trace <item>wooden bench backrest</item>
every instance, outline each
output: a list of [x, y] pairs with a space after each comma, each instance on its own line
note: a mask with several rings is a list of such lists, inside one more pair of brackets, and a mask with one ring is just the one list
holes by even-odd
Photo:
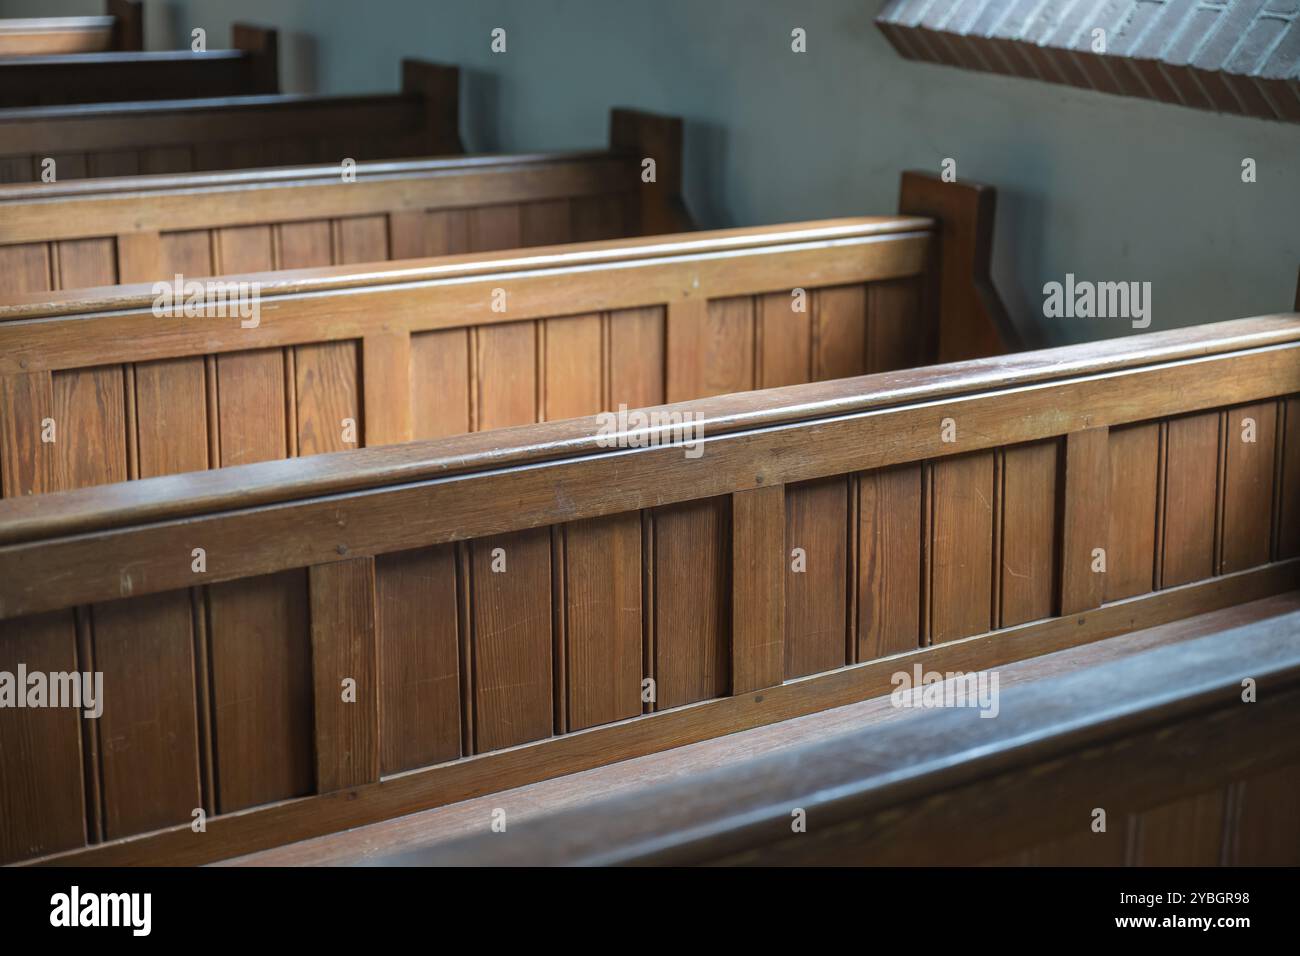
[[254, 168], [268, 166], [339, 162], [346, 157], [361, 160], [460, 154], [462, 150], [458, 129], [458, 71], [453, 67], [404, 60], [401, 94], [342, 97], [275, 95], [0, 109], [0, 182], [41, 182], [42, 160], [54, 157], [59, 182], [74, 178]]
[[[1300, 315], [1258, 318], [1019, 355], [703, 399], [657, 412], [699, 415], [703, 453], [695, 457], [669, 418], [621, 429], [597, 417], [0, 501], [0, 670], [103, 672], [105, 713], [95, 722], [55, 708], [0, 711], [6, 811], [0, 826], [0, 859], [62, 852], [96, 863], [195, 862], [229, 856], [888, 693], [898, 669], [977, 670], [1296, 588], [1300, 566]], [[347, 363], [319, 354], [307, 374], [298, 354], [299, 407], [331, 408], [322, 382]], [[131, 406], [103, 387], [104, 415]], [[895, 238], [879, 244], [907, 255], [919, 243]], [[210, 814], [203, 834], [190, 829], [196, 806]], [[480, 362], [507, 354], [496, 342], [479, 350]], [[237, 407], [258, 407], [251, 388]], [[196, 428], [178, 415], [169, 428]]]
[[0, 108], [273, 94], [279, 92], [277, 40], [276, 31], [236, 23], [232, 29], [232, 49], [201, 52], [184, 51], [68, 53], [0, 58]]
[[[1014, 683], [997, 686], [995, 720], [970, 706], [930, 709], [908, 720], [873, 720], [840, 736], [661, 784], [630, 788], [622, 795], [540, 817], [510, 822], [510, 840], [488, 831], [439, 846], [364, 861], [370, 865], [572, 866], [579, 865], [963, 865], [1025, 863], [1040, 865], [1297, 865], [1300, 861], [1300, 820], [1290, 811], [1300, 779], [1300, 612], [1292, 612], [1063, 674]], [[1242, 675], [1249, 675], [1259, 690], [1258, 704], [1242, 706]], [[1098, 806], [1107, 812], [1105, 831], [1092, 830]], [[806, 828], [793, 830], [793, 808], [803, 811]]]
[[0, 57], [15, 56], [37, 56], [108, 51], [143, 51], [143, 13], [141, 0], [107, 0], [105, 16], [59, 17], [0, 20]]
[[[337, 265], [604, 239], [692, 228], [680, 196], [680, 120], [616, 109], [610, 148], [600, 152], [484, 157], [358, 164], [354, 180], [344, 182], [339, 165], [236, 173], [140, 177], [0, 187], [0, 295], [170, 279], [178, 273], [194, 278], [230, 273]], [[642, 157], [655, 157], [658, 174], [655, 184], [642, 183]]]

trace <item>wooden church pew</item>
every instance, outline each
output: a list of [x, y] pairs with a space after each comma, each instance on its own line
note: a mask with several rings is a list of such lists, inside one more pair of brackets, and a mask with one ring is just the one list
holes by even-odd
[[[994, 669], [999, 681], [996, 719], [982, 719], [977, 708], [899, 711], [885, 698], [858, 705], [857, 725], [828, 739], [790, 728], [803, 741], [752, 760], [737, 759], [664, 781], [675, 754], [643, 759], [636, 768], [609, 768], [599, 786], [616, 795], [592, 802], [577, 785], [549, 794], [498, 794], [490, 798], [507, 815], [509, 840], [492, 831], [490, 807], [444, 822], [454, 807], [255, 855], [237, 862], [271, 865], [364, 862], [376, 865], [1033, 865], [1184, 866], [1300, 864], [1300, 818], [1293, 812], [1300, 757], [1300, 591]], [[712, 760], [724, 760], [765, 730], [744, 732], [715, 743]], [[1243, 706], [1242, 683], [1255, 681], [1257, 702]], [[569, 804], [548, 814], [529, 804]], [[386, 836], [400, 827], [407, 848]]]
[[[903, 215], [473, 254], [358, 269], [346, 266], [245, 276], [264, 283], [256, 318], [160, 318], [153, 313], [158, 290], [148, 285], [17, 296], [0, 313], [0, 432], [12, 453], [0, 456], [0, 496], [9, 497], [162, 474], [456, 434], [725, 393], [927, 364], [952, 347], [937, 335], [940, 277], [981, 271], [954, 242], [935, 252], [938, 231], [983, 228], [979, 220], [941, 221]], [[955, 293], [942, 300], [942, 311], [963, 314], [972, 329], [993, 320]], [[491, 221], [515, 240], [526, 217], [507, 205]], [[34, 441], [47, 417], [63, 428], [61, 442]], [[383, 258], [385, 231], [375, 232], [376, 259]], [[980, 191], [970, 185], [952, 188], [956, 196]]]
[[56, 17], [0, 20], [0, 56], [39, 56], [110, 51], [143, 51], [143, 12], [141, 0], [106, 0], [106, 14], [102, 16]]
[[236, 23], [232, 28], [232, 49], [197, 53], [189, 50], [74, 53], [0, 58], [0, 108], [29, 107], [93, 103], [207, 98], [278, 93], [279, 87], [276, 31]]
[[[355, 168], [355, 180], [344, 182], [339, 164], [220, 174], [188, 174], [0, 186], [0, 295], [173, 278], [177, 272], [196, 279], [218, 274], [367, 262], [682, 231], [693, 228], [680, 195], [681, 120], [628, 110], [614, 110], [607, 151], [362, 163]], [[642, 158], [656, 159], [656, 183], [642, 183]]]
[[[1036, 352], [710, 397], [659, 409], [648, 427], [614, 428], [597, 416], [0, 501], [0, 669], [103, 672], [105, 711], [97, 723], [58, 709], [0, 711], [9, 812], [0, 831], [0, 858], [112, 864], [213, 861], [888, 694], [898, 669], [980, 670], [1297, 589], [1300, 567], [1300, 314], [1269, 316]], [[658, 273], [671, 327], [700, 330], [755, 307], [716, 277], [758, 274], [787, 289], [798, 245], [786, 236], [759, 270], [713, 267], [700, 257], [675, 282]], [[326, 384], [342, 356], [298, 350], [298, 450], [350, 410]], [[919, 222], [870, 237], [871, 282], [895, 282], [925, 245]], [[531, 415], [558, 384], [593, 380], [578, 323], [544, 331], [573, 373], [527, 382]], [[239, 446], [286, 399], [262, 380], [230, 404], [228, 420], [247, 415]], [[818, 282], [861, 281], [843, 241], [819, 249]], [[362, 300], [357, 308], [402, 333], [423, 310], [396, 292], [382, 309]], [[479, 336], [477, 366], [509, 359], [518, 342]], [[738, 387], [723, 371], [738, 339], [721, 332], [692, 339], [729, 345], [707, 384]], [[102, 379], [60, 393], [98, 389], [104, 415], [132, 407]], [[662, 369], [652, 348], [630, 351], [641, 376], [611, 380], [654, 382]], [[518, 378], [480, 373], [480, 414], [501, 412], [492, 389]], [[17, 381], [6, 367], [6, 387], [25, 401], [39, 390], [40, 369]], [[198, 416], [176, 412], [165, 429], [204, 440]], [[138, 467], [153, 436], [141, 426], [123, 454]], [[522, 311], [548, 308], [498, 271]], [[604, 309], [622, 309], [623, 276], [603, 286]], [[337, 313], [330, 334], [355, 342], [355, 318]], [[10, 429], [0, 449], [7, 461], [31, 448]], [[717, 307], [689, 304], [695, 277]], [[492, 290], [468, 284], [464, 306]], [[698, 421], [700, 434], [680, 435], [681, 421]], [[63, 433], [93, 431], [86, 416]], [[284, 343], [290, 321], [266, 340]], [[30, 368], [42, 352], [20, 349]]]
[[266, 95], [0, 109], [0, 182], [41, 182], [43, 159], [56, 158], [59, 181], [75, 178], [239, 169], [266, 166], [339, 162], [346, 157], [361, 160], [462, 154], [458, 125], [458, 71], [452, 67], [404, 59], [401, 93], [342, 97]]

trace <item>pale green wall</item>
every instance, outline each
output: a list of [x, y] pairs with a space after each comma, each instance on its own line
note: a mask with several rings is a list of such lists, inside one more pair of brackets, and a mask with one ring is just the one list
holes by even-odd
[[[893, 211], [901, 168], [937, 168], [943, 157], [956, 157], [959, 176], [994, 183], [1002, 195], [995, 247], [995, 276], [1017, 322], [1035, 324], [1052, 343], [1124, 333], [1123, 321], [1042, 319], [1042, 284], [1072, 271], [1079, 279], [1152, 281], [1155, 329], [1290, 308], [1300, 259], [1300, 126], [1246, 119], [900, 60], [871, 23], [879, 0], [369, 0], [146, 0], [149, 47], [187, 46], [191, 26], [204, 26], [212, 47], [226, 44], [233, 19], [280, 27], [283, 81], [287, 91], [360, 92], [394, 88], [401, 56], [420, 56], [463, 66], [466, 147], [477, 151], [581, 147], [604, 142], [609, 106], [630, 105], [685, 116], [688, 202], [703, 225], [723, 226]], [[0, 14], [12, 16], [99, 12], [99, 0], [0, 0]], [[796, 25], [808, 30], [808, 53], [791, 54], [788, 33]], [[488, 32], [499, 25], [508, 31], [508, 53], [491, 54]], [[1249, 155], [1258, 162], [1258, 183], [1240, 182], [1240, 161]]]

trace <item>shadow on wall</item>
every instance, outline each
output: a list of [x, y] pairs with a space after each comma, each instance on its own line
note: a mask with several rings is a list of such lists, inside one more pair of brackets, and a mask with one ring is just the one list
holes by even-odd
[[683, 188], [688, 208], [694, 221], [703, 229], [719, 229], [733, 227], [734, 220], [727, 210], [726, 182], [723, 172], [727, 168], [727, 141], [725, 128], [717, 123], [686, 118], [684, 124]]
[[[281, 89], [287, 93], [312, 93], [318, 89], [318, 44], [314, 35], [300, 32], [294, 32], [287, 35], [285, 44], [287, 56], [281, 55]], [[292, 64], [292, 74], [286, 68], [286, 64]]]
[[502, 114], [501, 101], [501, 77], [495, 73], [462, 66], [460, 72], [461, 92], [460, 115], [461, 133], [466, 153], [498, 152], [502, 150], [502, 138], [496, 124]]

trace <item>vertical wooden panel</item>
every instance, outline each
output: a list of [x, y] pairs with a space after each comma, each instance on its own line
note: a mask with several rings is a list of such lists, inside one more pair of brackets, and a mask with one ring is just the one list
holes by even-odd
[[729, 498], [709, 498], [654, 509], [654, 605], [656, 694], [657, 710], [726, 695], [729, 689], [730, 609], [729, 582]]
[[[0, 751], [4, 756], [5, 773], [0, 778], [0, 864], [81, 846], [86, 842], [84, 793], [82, 779], [81, 712], [73, 709], [44, 707], [0, 710]], [[63, 611], [0, 622], [0, 669], [15, 675], [20, 662], [31, 672], [78, 672], [76, 637], [72, 611]]]
[[214, 275], [213, 253], [211, 235], [208, 229], [161, 234], [160, 241], [162, 272], [163, 278], [171, 278], [177, 274], [190, 278], [200, 278]]
[[76, 289], [112, 285], [118, 283], [115, 243], [113, 238], [95, 238], [93, 239], [65, 240], [57, 242], [60, 289]]
[[989, 451], [940, 459], [932, 464], [933, 482], [931, 560], [931, 625], [930, 642], [935, 644], [985, 632], [991, 626], [991, 576], [993, 524], [993, 454]]
[[921, 323], [922, 314], [920, 289], [915, 279], [872, 282], [867, 285], [867, 311], [868, 317], [867, 372], [881, 372], [916, 367], [933, 360], [925, 339], [925, 331]]
[[703, 372], [700, 384], [700, 393], [692, 398], [746, 391], [754, 388], [754, 307], [752, 297], [745, 296], [710, 301], [702, 345]]
[[219, 354], [216, 363], [218, 386], [218, 414], [222, 467], [285, 458], [287, 453], [285, 418], [286, 413], [283, 353], [280, 348]]
[[[42, 442], [45, 420], [54, 418], [54, 404], [52, 375], [43, 371], [0, 376], [0, 493], [6, 498], [47, 492], [55, 489], [54, 480], [56, 443]], [[58, 439], [58, 426], [56, 421], [53, 437]]]
[[140, 156], [137, 150], [123, 150], [119, 151], [106, 151], [91, 153], [87, 156], [88, 176], [96, 178], [123, 176], [135, 176], [140, 174]]
[[426, 214], [423, 210], [401, 210], [388, 213], [388, 245], [392, 259], [419, 258], [431, 255], [431, 245]]
[[468, 210], [446, 210], [426, 212], [426, 222], [425, 255], [436, 256], [459, 254], [472, 251], [470, 242], [469, 225], [470, 214]]
[[145, 148], [140, 155], [140, 173], [144, 175], [180, 172], [188, 172], [203, 168], [196, 165], [193, 148], [188, 146], [169, 146], [163, 147]]
[[388, 774], [457, 758], [461, 753], [458, 623], [454, 546], [447, 546], [381, 555], [376, 560], [377, 615], [380, 655], [381, 706], [380, 715], [381, 773]]
[[296, 570], [213, 585], [209, 589], [209, 636], [219, 812], [224, 813], [309, 793], [313, 791], [313, 680], [306, 572]]
[[665, 312], [660, 306], [612, 311], [608, 317], [609, 339], [608, 399], [606, 405], [612, 409], [623, 403], [629, 408], [648, 407], [666, 402], [664, 367], [665, 345]]
[[1270, 866], [1296, 866], [1300, 861], [1300, 814], [1296, 814], [1296, 796], [1300, 789], [1300, 764], [1292, 764], [1249, 778], [1236, 786], [1236, 796], [1227, 862], [1231, 865]]
[[795, 300], [791, 293], [784, 292], [762, 295], [757, 298], [760, 350], [760, 380], [756, 386], [767, 388], [811, 382], [812, 358], [810, 353], [812, 342], [812, 314], [814, 290], [806, 289], [802, 298], [804, 312], [794, 311]]
[[116, 245], [118, 261], [118, 281], [123, 284], [132, 283], [150, 283], [171, 277], [166, 275], [163, 269], [163, 260], [160, 234], [156, 231], [120, 233], [116, 238]]
[[[1107, 571], [1094, 571], [1093, 550], [1107, 548], [1106, 534], [1110, 511], [1109, 498], [1112, 479], [1110, 460], [1111, 440], [1109, 430], [1103, 427], [1070, 434], [1065, 439], [1061, 567], [1060, 614], [1072, 614], [1100, 606], [1105, 597]], [[1120, 506], [1128, 511], [1134, 505], [1126, 501]], [[1145, 530], [1140, 528], [1131, 530], [1143, 538]]]
[[364, 557], [313, 566], [309, 570], [312, 660], [314, 692], [316, 786], [320, 793], [379, 780], [379, 705], [375, 594], [375, 559]]
[[670, 302], [666, 309], [666, 366], [665, 371], [666, 401], [672, 403], [690, 400], [702, 395], [707, 360], [705, 351], [708, 339], [709, 303], [705, 298], [693, 297]]
[[1284, 423], [1281, 433], [1283, 445], [1281, 458], [1280, 493], [1279, 498], [1278, 559], [1300, 556], [1300, 398], [1292, 397], [1282, 403]]
[[523, 203], [519, 208], [520, 228], [520, 246], [530, 247], [566, 243], [572, 241], [572, 232], [569, 203], [567, 199]]
[[512, 204], [476, 208], [469, 212], [469, 251], [480, 252], [518, 248], [520, 244], [520, 225], [519, 206]]
[[470, 429], [469, 331], [463, 328], [411, 335], [411, 416], [412, 438], [417, 440], [467, 433]]
[[572, 241], [579, 242], [595, 241], [622, 237], [628, 234], [625, 219], [625, 201], [622, 195], [578, 197], [571, 200], [573, 230]]
[[544, 395], [545, 399], [544, 418], [551, 421], [596, 414], [602, 409], [604, 374], [602, 331], [602, 317], [598, 314], [545, 319]]
[[268, 225], [254, 225], [218, 229], [214, 230], [217, 254], [217, 274], [225, 275], [269, 271], [276, 267], [272, 243], [272, 228]]
[[182, 590], [96, 605], [93, 610], [95, 668], [104, 673], [104, 708], [100, 723], [102, 782], [106, 840], [191, 821], [192, 811], [201, 806], [191, 603], [189, 592]]
[[55, 488], [65, 490], [127, 480], [125, 405], [123, 371], [119, 365], [54, 372], [52, 377], [57, 440], [55, 444]]
[[1214, 574], [1214, 559], [1217, 475], [1219, 456], [1219, 412], [1215, 411], [1170, 420], [1168, 427], [1164, 519], [1162, 585], [1168, 587], [1208, 578]]
[[1073, 866], [1077, 867], [1098, 866], [1116, 867], [1124, 864], [1127, 853], [1128, 827], [1123, 821], [1113, 821], [1108, 830], [1101, 833], [1092, 832], [1086, 825], [1082, 826], [1071, 835], [1039, 845], [1026, 852], [1026, 864], [1034, 866]]
[[[1272, 510], [1277, 424], [1277, 404], [1271, 402], [1229, 410], [1227, 420], [1223, 533], [1222, 573], [1244, 570], [1269, 562], [1271, 549]], [[1253, 424], [1249, 433], [1243, 428], [1248, 418]]]
[[369, 447], [411, 441], [411, 336], [403, 331], [368, 334], [362, 342], [364, 431], [365, 444]]
[[278, 224], [274, 227], [277, 234], [279, 269], [295, 269], [327, 266], [333, 264], [333, 253], [330, 221], [325, 220]]
[[[367, 440], [363, 433], [360, 410], [356, 342], [344, 341], [298, 346], [295, 350], [298, 455], [310, 455], [359, 447]], [[346, 441], [345, 430], [350, 419], [352, 441]]]
[[1224, 824], [1224, 791], [1220, 790], [1178, 800], [1144, 812], [1138, 816], [1135, 826], [1134, 864], [1138, 866], [1217, 866], [1220, 862]]
[[866, 367], [866, 293], [862, 285], [818, 289], [815, 295], [816, 309], [816, 350], [814, 366], [814, 379], [821, 380], [841, 378], [864, 374]]
[[342, 218], [337, 224], [336, 264], [366, 263], [388, 261], [388, 224], [385, 215]]
[[536, 326], [532, 321], [486, 326], [474, 330], [477, 340], [477, 431], [537, 421], [536, 394]]
[[1108, 496], [1107, 565], [1103, 583], [1105, 601], [1110, 602], [1152, 591], [1156, 543], [1160, 425], [1152, 423], [1109, 430], [1109, 492]]
[[173, 359], [137, 364], [135, 370], [136, 404], [140, 478], [203, 470], [209, 467], [205, 370], [202, 357]]
[[[846, 663], [848, 499], [848, 484], [843, 476], [792, 485], [786, 488], [786, 553], [785, 598], [786, 608], [784, 650], [786, 679], [833, 669]], [[803, 549], [806, 570], [799, 572], [793, 570], [793, 549]]]
[[865, 661], [915, 649], [920, 644], [921, 556], [921, 466], [910, 465], [867, 472], [859, 476], [858, 639], [858, 661]]
[[785, 544], [786, 518], [785, 488], [781, 485], [771, 485], [732, 494], [732, 693], [741, 694], [782, 683], [785, 672], [785, 598], [789, 559]]
[[551, 552], [549, 527], [472, 541], [471, 599], [473, 628], [474, 722], [477, 752], [490, 751], [549, 736], [553, 733], [551, 610]]
[[[1001, 560], [1001, 626], [1005, 627], [1052, 616], [1055, 602], [1057, 545], [1057, 492], [1058, 442], [1051, 440], [1012, 447], [1005, 450], [1003, 473], [1003, 518]], [[1106, 475], [1103, 470], [1096, 474], [1104, 482]]]
[[638, 715], [641, 711], [640, 689], [642, 656], [641, 523], [639, 511], [573, 522], [563, 527], [566, 669], [568, 730], [577, 730]]
[[7, 296], [30, 292], [40, 292], [51, 290], [50, 253], [47, 243], [26, 243], [18, 245], [0, 246], [0, 294]]

